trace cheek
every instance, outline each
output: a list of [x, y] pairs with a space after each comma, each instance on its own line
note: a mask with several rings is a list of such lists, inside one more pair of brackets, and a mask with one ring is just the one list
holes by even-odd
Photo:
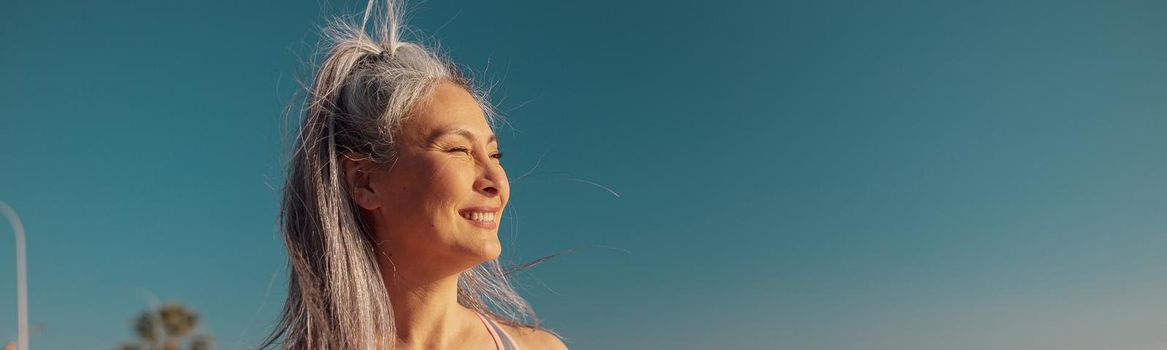
[[427, 178], [420, 180], [429, 182], [429, 191], [426, 201], [430, 203], [434, 211], [440, 211], [444, 214], [457, 210], [459, 206], [464, 204], [465, 198], [472, 191], [474, 176], [472, 171], [466, 171], [465, 167], [454, 159], [444, 161], [436, 161], [430, 164], [432, 170]]
[[398, 160], [394, 174], [385, 180], [381, 187], [385, 189], [385, 201], [392, 203], [390, 207], [391, 212], [389, 216], [403, 219], [402, 226], [417, 227], [424, 225], [428, 226], [426, 217], [443, 210], [451, 196], [449, 183], [451, 179], [446, 166], [435, 160], [422, 157], [414, 157], [407, 160], [403, 158]]

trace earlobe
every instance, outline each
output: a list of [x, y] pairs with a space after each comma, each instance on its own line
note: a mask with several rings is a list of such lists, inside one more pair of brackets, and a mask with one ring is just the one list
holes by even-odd
[[371, 174], [369, 170], [369, 161], [349, 154], [345, 154], [340, 157], [341, 167], [344, 184], [349, 196], [356, 205], [365, 210], [374, 210], [381, 206], [371, 182]]

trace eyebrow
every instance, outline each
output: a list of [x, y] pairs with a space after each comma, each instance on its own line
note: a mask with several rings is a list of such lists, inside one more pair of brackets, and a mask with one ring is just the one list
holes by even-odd
[[[428, 143], [432, 143], [442, 136], [453, 134], [462, 136], [473, 141], [477, 140], [476, 134], [466, 129], [460, 128], [453, 128], [449, 129], [439, 129], [432, 133], [428, 139]], [[492, 133], [487, 138], [486, 143], [497, 142], [496, 136]]]

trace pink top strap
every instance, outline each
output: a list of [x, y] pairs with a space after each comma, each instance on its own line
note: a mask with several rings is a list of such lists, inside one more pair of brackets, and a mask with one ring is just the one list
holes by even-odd
[[475, 312], [485, 325], [496, 345], [496, 349], [501, 350], [520, 350], [518, 346], [512, 341], [510, 336], [500, 327], [496, 323], [489, 319], [479, 312], [475, 311]]

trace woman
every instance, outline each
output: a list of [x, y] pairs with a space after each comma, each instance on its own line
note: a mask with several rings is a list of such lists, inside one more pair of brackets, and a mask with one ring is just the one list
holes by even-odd
[[[499, 161], [498, 141], [492, 131], [493, 118], [487, 100], [455, 66], [424, 46], [399, 40], [400, 14], [391, 2], [378, 9], [371, 0], [359, 26], [336, 21], [325, 30], [327, 52], [310, 87], [283, 194], [281, 221], [290, 264], [289, 294], [278, 325], [262, 347], [293, 349], [567, 349], [555, 334], [540, 327], [532, 309], [510, 286], [497, 260], [501, 250], [497, 230], [510, 194], [507, 177]], [[374, 18], [375, 36], [364, 32], [373, 13], [384, 13], [381, 19]]]

